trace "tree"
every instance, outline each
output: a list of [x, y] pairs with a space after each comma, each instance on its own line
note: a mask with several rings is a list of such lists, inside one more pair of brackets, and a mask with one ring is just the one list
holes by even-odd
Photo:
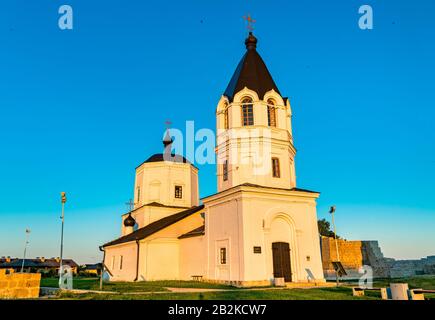
[[[321, 219], [323, 220], [318, 220], [318, 227], [320, 235], [327, 237], [334, 237], [334, 233], [331, 229], [330, 222], [329, 222], [325, 219]], [[337, 234], [337, 239], [340, 238]]]

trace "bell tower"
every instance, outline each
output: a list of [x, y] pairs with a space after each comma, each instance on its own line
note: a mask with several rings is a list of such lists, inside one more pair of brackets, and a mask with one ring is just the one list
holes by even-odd
[[246, 50], [217, 106], [216, 114], [217, 132], [217, 144], [216, 151], [218, 163], [217, 170], [218, 192], [243, 184], [248, 184], [278, 188], [291, 189], [296, 187], [296, 179], [294, 158], [296, 153], [293, 143], [291, 120], [292, 115], [289, 99], [282, 96], [263, 60], [257, 51], [257, 39], [251, 31], [245, 41]]

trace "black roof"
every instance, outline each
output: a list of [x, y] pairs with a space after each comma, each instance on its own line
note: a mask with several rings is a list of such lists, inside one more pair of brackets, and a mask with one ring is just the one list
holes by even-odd
[[201, 210], [204, 208], [204, 204], [200, 206], [197, 206], [166, 217], [156, 221], [129, 234], [107, 243], [102, 246], [105, 247], [123, 243], [140, 240], [145, 238], [173, 224]]
[[261, 100], [264, 98], [265, 93], [273, 89], [279, 94], [280, 93], [266, 65], [261, 57], [256, 50], [257, 39], [256, 39], [251, 32], [245, 42], [247, 51], [239, 63], [224, 93], [227, 98], [232, 101], [236, 93], [246, 87], [256, 92]]
[[205, 234], [205, 225], [203, 225], [199, 227], [184, 234], [178, 237], [178, 239], [190, 238], [191, 237], [201, 236]]
[[165, 154], [161, 153], [159, 153], [151, 156], [145, 161], [138, 166], [137, 168], [141, 166], [142, 164], [147, 163], [158, 162], [169, 161], [179, 163], [185, 163], [190, 164], [192, 163], [183, 156], [175, 154], [171, 154], [171, 156], [166, 157]]
[[165, 157], [163, 153], [158, 153], [160, 154], [155, 154], [148, 158], [145, 162], [151, 162], [170, 161], [174, 162], [191, 163], [183, 156], [174, 154], [170, 154], [172, 155], [167, 157], [169, 159], [165, 159]]
[[180, 206], [167, 205], [156, 202], [149, 202], [151, 203], [144, 204], [136, 208], [129, 212], [124, 213], [123, 216], [129, 214], [133, 213], [142, 208], [147, 206], [158, 207], [169, 208], [180, 209], [188, 209], [192, 207]]

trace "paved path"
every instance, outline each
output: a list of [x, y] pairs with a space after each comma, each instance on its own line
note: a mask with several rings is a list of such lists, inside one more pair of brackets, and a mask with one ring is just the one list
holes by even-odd
[[172, 293], [195, 293], [208, 292], [212, 292], [233, 291], [238, 289], [216, 289], [198, 288], [171, 288], [167, 287], [169, 288], [164, 288], [170, 291]]
[[172, 293], [185, 293], [218, 292], [222, 292], [226, 291], [229, 292], [252, 291], [276, 290], [295, 289], [304, 289], [325, 288], [329, 288], [332, 286], [322, 286], [318, 285], [320, 286], [310, 286], [312, 287], [304, 286], [281, 287], [267, 287], [249, 288], [245, 288], [223, 289], [215, 289], [193, 288], [164, 288], [167, 289]]

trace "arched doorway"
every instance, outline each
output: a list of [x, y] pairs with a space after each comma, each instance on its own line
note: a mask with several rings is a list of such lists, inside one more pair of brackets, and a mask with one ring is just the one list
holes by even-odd
[[290, 248], [289, 243], [285, 242], [274, 242], [272, 244], [273, 270], [274, 278], [284, 278], [285, 282], [291, 282], [292, 280], [291, 264], [290, 255]]

